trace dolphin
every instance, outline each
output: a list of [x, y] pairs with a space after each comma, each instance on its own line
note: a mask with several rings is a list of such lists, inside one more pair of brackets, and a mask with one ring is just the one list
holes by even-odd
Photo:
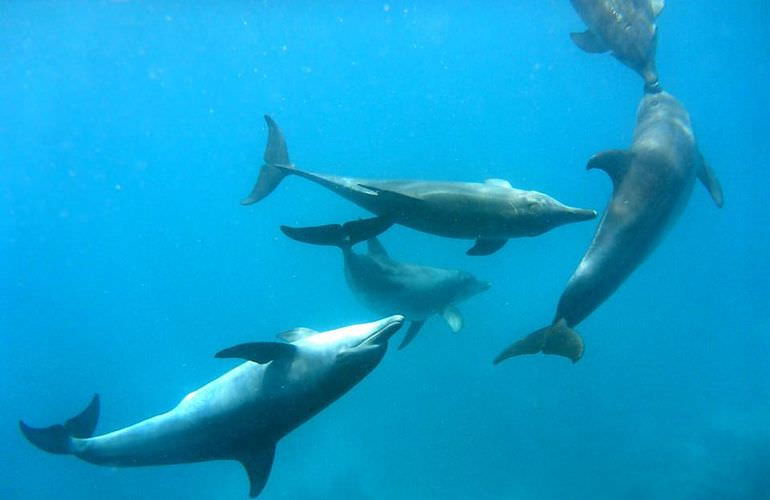
[[387, 348], [387, 340], [403, 325], [403, 316], [395, 315], [374, 322], [349, 326], [324, 332], [300, 328], [279, 335], [288, 342], [261, 342], [241, 344], [216, 353], [216, 357], [248, 360], [218, 378], [189, 394], [172, 410], [119, 430], [93, 437], [99, 414], [99, 396], [95, 395], [86, 410], [63, 424], [44, 428], [35, 428], [19, 421], [21, 432], [35, 446], [50, 453], [69, 454], [91, 463], [108, 466], [140, 466], [174, 464], [226, 459], [240, 461], [248, 474], [251, 497], [255, 497], [263, 490], [272, 467], [276, 442], [350, 390], [378, 365]]
[[260, 201], [272, 192], [286, 175], [296, 175], [313, 181], [386, 220], [428, 233], [446, 237], [476, 240], [475, 244], [467, 253], [471, 255], [489, 255], [500, 249], [510, 238], [539, 235], [553, 228], [567, 223], [590, 220], [596, 217], [596, 211], [569, 207], [542, 193], [515, 189], [506, 180], [490, 179], [483, 183], [383, 180], [372, 180], [312, 173], [295, 168], [290, 161], [284, 137], [278, 126], [269, 116], [265, 116], [269, 132], [263, 165], [253, 190], [241, 203], [246, 206]]
[[640, 74], [644, 80], [646, 92], [654, 93], [661, 90], [655, 60], [657, 37], [656, 19], [664, 7], [664, 0], [571, 0], [573, 6], [589, 29], [581, 33], [570, 33], [572, 40], [581, 49], [590, 53], [601, 53], [609, 51], [620, 61]]
[[309, 236], [305, 230], [281, 225], [281, 230], [290, 238], [307, 243], [338, 246], [342, 251], [344, 260], [346, 281], [357, 297], [369, 308], [379, 314], [400, 313], [412, 322], [399, 347], [399, 351], [407, 346], [417, 335], [427, 318], [440, 313], [454, 333], [463, 328], [463, 318], [455, 305], [479, 293], [488, 290], [490, 286], [489, 282], [479, 280], [471, 274], [460, 270], [446, 269], [399, 262], [391, 258], [377, 237], [367, 239], [368, 253], [360, 254], [354, 252], [351, 247], [360, 241], [354, 236], [363, 232], [350, 228], [356, 225], [364, 225], [367, 221], [357, 221], [339, 225], [328, 225], [322, 233], [337, 235], [320, 239]]
[[718, 207], [723, 207], [723, 192], [718, 179], [699, 151], [688, 112], [670, 93], [644, 94], [638, 109], [636, 126], [630, 150], [609, 150], [594, 155], [587, 164], [587, 169], [601, 169], [608, 173], [613, 183], [613, 192], [607, 208], [592, 241], [562, 293], [552, 325], [537, 331], [511, 345], [495, 359], [495, 364], [513, 356], [540, 352], [564, 356], [575, 362], [583, 355], [583, 340], [572, 328], [582, 321], [610, 296], [656, 247], [668, 228], [675, 222], [689, 200], [696, 177], [702, 182]]

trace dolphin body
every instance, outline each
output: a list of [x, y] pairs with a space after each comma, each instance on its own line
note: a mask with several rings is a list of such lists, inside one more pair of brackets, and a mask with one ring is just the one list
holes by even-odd
[[296, 175], [313, 181], [390, 222], [399, 224], [421, 231], [446, 237], [477, 240], [475, 244], [467, 253], [471, 255], [488, 255], [500, 249], [510, 238], [539, 235], [555, 227], [568, 223], [589, 220], [596, 217], [596, 211], [569, 207], [542, 193], [515, 189], [506, 180], [490, 179], [483, 183], [385, 180], [372, 180], [312, 173], [295, 168], [290, 162], [284, 137], [277, 125], [269, 116], [265, 116], [269, 131], [263, 166], [251, 194], [241, 202], [244, 206], [256, 203], [270, 194], [286, 175]]
[[723, 206], [723, 193], [719, 182], [711, 168], [707, 165], [697, 147], [688, 112], [671, 94], [663, 92], [644, 95], [639, 106], [631, 150], [612, 150], [601, 152], [590, 159], [586, 168], [605, 170], [613, 182], [613, 193], [593, 240], [566, 286], [558, 305], [553, 324], [537, 331], [511, 345], [495, 359], [496, 363], [513, 356], [540, 352], [565, 356], [575, 362], [583, 355], [583, 340], [572, 328], [583, 320], [612, 294], [655, 248], [667, 230], [676, 220], [689, 200], [696, 177], [704, 184], [718, 207]]
[[570, 33], [572, 40], [581, 49], [590, 53], [603, 53], [609, 51], [620, 61], [640, 74], [644, 80], [646, 92], [654, 93], [661, 90], [655, 60], [657, 41], [656, 19], [664, 7], [664, 0], [571, 0], [573, 6], [589, 29], [581, 33]]
[[354, 325], [320, 333], [307, 329], [298, 329], [279, 335], [290, 343], [264, 342], [242, 344], [219, 352], [216, 357], [247, 359], [242, 364], [188, 395], [171, 411], [116, 431], [92, 437], [99, 415], [99, 396], [95, 396], [85, 411], [63, 424], [44, 428], [33, 428], [20, 421], [20, 430], [32, 444], [50, 453], [70, 454], [94, 464], [110, 466], [140, 466], [174, 464], [227, 459], [240, 461], [249, 476], [251, 497], [257, 496], [265, 486], [272, 466], [276, 442], [351, 389], [378, 365], [387, 349], [387, 340], [401, 327], [404, 317], [396, 315], [370, 323]]
[[367, 240], [368, 250], [366, 254], [355, 253], [351, 248], [357, 242], [349, 229], [354, 224], [365, 224], [365, 220], [341, 225], [328, 226], [326, 233], [334, 233], [340, 236], [320, 241], [310, 237], [301, 229], [282, 226], [282, 231], [291, 238], [303, 242], [338, 246], [342, 251], [344, 260], [346, 281], [353, 292], [365, 305], [378, 314], [401, 313], [412, 323], [398, 348], [402, 349], [412, 341], [419, 332], [427, 318], [440, 313], [454, 333], [463, 328], [463, 318], [455, 305], [460, 302], [489, 289], [490, 283], [479, 280], [469, 273], [460, 270], [446, 269], [399, 262], [391, 258], [376, 236]]

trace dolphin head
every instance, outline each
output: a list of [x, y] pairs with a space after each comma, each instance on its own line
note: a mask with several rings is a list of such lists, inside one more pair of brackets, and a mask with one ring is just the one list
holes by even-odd
[[457, 296], [454, 302], [460, 302], [490, 289], [491, 283], [487, 281], [477, 279], [474, 275], [463, 271], [457, 271], [456, 282]]
[[594, 210], [570, 207], [547, 195], [536, 191], [530, 191], [523, 197], [516, 200], [515, 207], [516, 216], [521, 222], [529, 228], [529, 234], [534, 235], [540, 234], [561, 225], [570, 223], [590, 220], [596, 217], [598, 213]]
[[387, 350], [388, 341], [399, 329], [405, 320], [404, 316], [394, 315], [369, 323], [357, 324], [319, 333], [306, 337], [295, 344], [308, 354], [313, 353], [315, 358], [324, 367], [317, 374], [340, 391], [345, 391], [354, 385], [378, 365]]

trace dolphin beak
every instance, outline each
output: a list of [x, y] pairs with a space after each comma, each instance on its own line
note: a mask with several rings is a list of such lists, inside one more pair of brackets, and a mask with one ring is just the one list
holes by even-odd
[[591, 209], [587, 209], [571, 208], [570, 213], [574, 218], [575, 221], [586, 221], [594, 219], [597, 215], [596, 211]]
[[361, 344], [383, 344], [393, 336], [400, 328], [405, 320], [405, 317], [401, 315], [393, 315], [376, 322], [372, 331], [370, 334]]

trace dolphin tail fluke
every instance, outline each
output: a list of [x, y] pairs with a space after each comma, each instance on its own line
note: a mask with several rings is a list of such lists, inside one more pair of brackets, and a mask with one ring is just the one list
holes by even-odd
[[387, 217], [375, 217], [361, 220], [347, 222], [341, 225], [337, 224], [298, 228], [286, 226], [281, 226], [281, 231], [290, 238], [301, 242], [319, 245], [336, 246], [343, 248], [348, 248], [356, 243], [374, 238], [389, 228], [394, 223]]
[[100, 403], [97, 393], [83, 412], [63, 423], [44, 428], [36, 428], [28, 426], [23, 421], [19, 421], [19, 426], [22, 433], [33, 445], [47, 452], [58, 454], [72, 454], [72, 438], [87, 438], [93, 435], [98, 420]]
[[581, 336], [567, 325], [565, 320], [561, 319], [557, 323], [538, 330], [512, 344], [495, 358], [494, 364], [497, 364], [511, 357], [528, 354], [542, 353], [563, 356], [575, 363], [582, 357], [584, 350], [584, 344]]
[[270, 194], [278, 185], [284, 177], [290, 173], [294, 168], [290, 161], [286, 142], [282, 132], [275, 121], [270, 116], [266, 115], [264, 117], [268, 127], [268, 138], [264, 156], [264, 163], [260, 171], [257, 181], [249, 195], [241, 201], [241, 205], [250, 205], [262, 200]]

